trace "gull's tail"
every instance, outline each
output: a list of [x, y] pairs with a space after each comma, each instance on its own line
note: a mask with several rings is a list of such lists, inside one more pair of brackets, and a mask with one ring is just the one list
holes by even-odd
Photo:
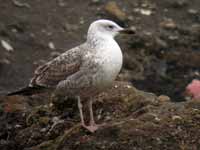
[[13, 92], [7, 94], [7, 96], [19, 95], [28, 96], [41, 93], [44, 92], [44, 87], [38, 86], [36, 87], [26, 87]]

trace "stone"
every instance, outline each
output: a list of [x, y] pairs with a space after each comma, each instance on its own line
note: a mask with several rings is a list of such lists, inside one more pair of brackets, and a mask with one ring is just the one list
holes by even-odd
[[123, 11], [122, 10], [117, 4], [116, 2], [112, 1], [110, 2], [109, 2], [105, 5], [105, 9], [108, 13], [114, 17], [116, 17], [118, 20], [123, 21], [127, 20], [127, 16], [125, 12]]
[[168, 19], [160, 23], [160, 26], [165, 29], [172, 29], [173, 30], [177, 28], [177, 26], [175, 22], [171, 19]]

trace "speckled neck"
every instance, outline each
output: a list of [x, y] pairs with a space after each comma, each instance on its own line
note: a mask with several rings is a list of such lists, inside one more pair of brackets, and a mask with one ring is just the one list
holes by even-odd
[[114, 41], [113, 37], [105, 35], [100, 34], [102, 33], [95, 32], [97, 33], [88, 33], [87, 39], [86, 43], [87, 41], [87, 43], [90, 47], [95, 49], [100, 48], [104, 45], [109, 41], [111, 41], [115, 42], [115, 39]]

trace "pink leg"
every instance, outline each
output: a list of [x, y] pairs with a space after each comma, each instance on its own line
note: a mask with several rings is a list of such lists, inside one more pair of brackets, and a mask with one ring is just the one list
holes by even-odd
[[93, 103], [92, 99], [90, 99], [88, 104], [90, 115], [90, 127], [89, 125], [90, 131], [91, 129], [93, 133], [94, 132], [98, 129], [98, 125], [96, 124], [94, 119], [93, 110], [92, 103]]
[[94, 119], [92, 105], [92, 99], [90, 99], [88, 105], [89, 103], [88, 108], [89, 106], [90, 116], [90, 124], [88, 127], [85, 123], [83, 114], [81, 100], [79, 96], [78, 98], [78, 107], [79, 109], [81, 122], [82, 126], [88, 130], [93, 133], [94, 132], [98, 129], [98, 127], [95, 122]]
[[78, 97], [78, 105], [80, 116], [82, 126], [86, 126], [85, 123], [83, 115], [82, 106], [81, 100], [79, 96]]
[[92, 99], [90, 99], [88, 104], [90, 115], [90, 125], [93, 126], [91, 125], [96, 125], [94, 118], [93, 111], [93, 109], [92, 104], [93, 104]]

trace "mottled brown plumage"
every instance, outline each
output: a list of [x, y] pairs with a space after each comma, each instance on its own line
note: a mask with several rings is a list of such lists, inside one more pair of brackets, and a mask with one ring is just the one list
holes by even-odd
[[53, 60], [39, 67], [35, 70], [34, 76], [31, 81], [29, 85], [29, 86], [33, 87], [36, 86], [40, 86], [48, 88], [56, 88], [56, 87], [60, 81], [64, 80], [69, 76], [73, 74], [78, 71], [81, 65], [81, 57], [80, 48], [78, 47], [73, 49], [72, 49], [64, 53]]

